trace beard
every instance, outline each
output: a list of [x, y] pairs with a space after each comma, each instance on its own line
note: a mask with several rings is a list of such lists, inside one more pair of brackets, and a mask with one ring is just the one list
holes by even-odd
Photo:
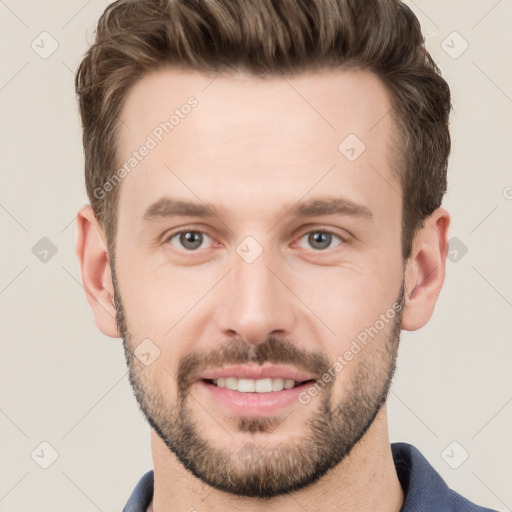
[[[251, 362], [293, 365], [321, 378], [333, 366], [324, 354], [304, 351], [288, 340], [270, 337], [260, 344], [250, 344], [238, 339], [231, 339], [214, 351], [206, 353], [197, 351], [189, 352], [179, 362], [176, 378], [177, 398], [176, 403], [170, 403], [161, 386], [163, 381], [172, 377], [159, 369], [151, 375], [133, 353], [137, 344], [130, 333], [112, 265], [111, 269], [115, 295], [116, 317], [129, 370], [129, 379], [140, 409], [151, 427], [183, 466], [198, 479], [212, 487], [233, 495], [268, 499], [307, 487], [315, 482], [344, 460], [370, 427], [386, 401], [395, 370], [400, 336], [404, 297], [404, 281], [396, 303], [401, 306], [391, 322], [391, 328], [387, 334], [368, 342], [377, 346], [366, 347], [350, 361], [351, 376], [338, 403], [332, 407], [333, 388], [336, 378], [332, 379], [307, 406], [315, 408], [304, 423], [305, 436], [290, 436], [286, 442], [268, 444], [264, 436], [270, 439], [272, 432], [286, 419], [276, 416], [231, 418], [245, 441], [240, 443], [234, 438], [224, 447], [215, 446], [208, 434], [208, 424], [195, 420], [190, 405], [197, 402], [189, 388], [202, 371], [230, 364], [246, 364]], [[161, 378], [160, 383], [155, 379], [158, 374]], [[288, 415], [293, 417], [295, 409]]]

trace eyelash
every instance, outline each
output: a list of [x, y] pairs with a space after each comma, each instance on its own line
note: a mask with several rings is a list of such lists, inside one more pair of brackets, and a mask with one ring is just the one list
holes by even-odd
[[[341, 241], [338, 245], [321, 250], [311, 249], [315, 252], [322, 253], [339, 246], [347, 243], [347, 239], [329, 229], [318, 228], [303, 232], [298, 238], [300, 241], [303, 237], [312, 233], [320, 233], [327, 234], [339, 239]], [[177, 236], [186, 233], [199, 233], [208, 237], [212, 240], [214, 239], [206, 232], [198, 229], [192, 228], [183, 228], [178, 231], [172, 233], [165, 237], [164, 243], [170, 243], [171, 240]], [[200, 251], [202, 249], [188, 250], [183, 248], [182, 252], [192, 253]]]

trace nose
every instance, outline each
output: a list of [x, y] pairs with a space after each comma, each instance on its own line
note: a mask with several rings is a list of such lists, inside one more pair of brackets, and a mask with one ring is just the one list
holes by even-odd
[[284, 337], [289, 336], [295, 323], [296, 317], [294, 302], [295, 296], [287, 286], [282, 267], [277, 260], [268, 256], [266, 250], [254, 261], [249, 263], [236, 253], [233, 255], [234, 267], [228, 275], [222, 288], [222, 294], [217, 310], [217, 325], [224, 337], [239, 337], [250, 343], [262, 343], [269, 335]]

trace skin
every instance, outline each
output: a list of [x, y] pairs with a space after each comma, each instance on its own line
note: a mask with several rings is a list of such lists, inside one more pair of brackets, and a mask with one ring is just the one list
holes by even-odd
[[[120, 152], [123, 162], [172, 111], [194, 96], [199, 104], [120, 183], [115, 265], [116, 291], [113, 283], [105, 233], [87, 204], [78, 212], [76, 249], [85, 290], [99, 329], [107, 336], [124, 339], [131, 380], [139, 403], [168, 437], [181, 431], [169, 427], [186, 405], [190, 425], [196, 427], [212, 456], [213, 470], [220, 454], [224, 457], [216, 473], [197, 475], [185, 468], [159, 433], [151, 429], [155, 482], [153, 501], [148, 511], [196, 510], [359, 510], [400, 511], [404, 496], [394, 468], [388, 435], [386, 405], [377, 404], [377, 395], [386, 394], [398, 347], [398, 335], [390, 321], [306, 406], [297, 402], [272, 417], [271, 429], [261, 416], [250, 419], [261, 431], [247, 432], [240, 419], [210, 399], [197, 383], [185, 381], [186, 396], [181, 403], [178, 391], [185, 356], [193, 354], [202, 365], [207, 355], [217, 355], [232, 340], [238, 341], [245, 357], [254, 354], [272, 338], [288, 348], [279, 364], [290, 367], [294, 355], [311, 370], [320, 371], [307, 357], [314, 355], [330, 366], [349, 349], [353, 340], [395, 304], [404, 286], [404, 309], [395, 318], [399, 328], [416, 331], [429, 321], [444, 280], [450, 216], [442, 207], [435, 211], [415, 237], [411, 256], [404, 265], [401, 255], [401, 191], [393, 171], [391, 132], [394, 127], [387, 91], [377, 77], [366, 71], [330, 70], [292, 77], [262, 79], [239, 73], [214, 77], [190, 71], [168, 69], [148, 74], [130, 89], [121, 114]], [[301, 453], [318, 454], [353, 414], [349, 399], [357, 402], [359, 439], [346, 439], [348, 452], [319, 477], [291, 491], [263, 498], [221, 491], [207, 480], [229, 470], [235, 479], [262, 468], [278, 470], [278, 461]], [[337, 196], [368, 207], [373, 218], [337, 214], [294, 218], [287, 212], [300, 201]], [[211, 218], [179, 217], [143, 220], [147, 207], [164, 196], [213, 205], [217, 215]], [[338, 149], [339, 143], [352, 132], [366, 144], [366, 150], [352, 163]], [[199, 250], [192, 251], [170, 236], [181, 228], [207, 233]], [[150, 338], [161, 354], [147, 367], [132, 355], [141, 341]], [[262, 254], [249, 264], [235, 250], [248, 235], [262, 247]], [[326, 230], [335, 234], [329, 247], [319, 251], [307, 234]], [[239, 451], [250, 444], [260, 456], [259, 465], [240, 464]], [[311, 432], [314, 419], [326, 419], [325, 430]], [[114, 290], [122, 308], [122, 319], [111, 303]], [[326, 410], [341, 413], [329, 419]], [[316, 450], [306, 441], [316, 439]], [[289, 452], [293, 444], [300, 450]]]

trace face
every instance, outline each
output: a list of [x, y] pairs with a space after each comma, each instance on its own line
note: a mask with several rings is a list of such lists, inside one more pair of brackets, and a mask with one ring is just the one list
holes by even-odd
[[330, 70], [313, 75], [262, 79], [242, 74], [214, 76], [169, 69], [147, 75], [131, 89], [121, 114], [120, 156], [123, 163], [135, 156], [137, 163], [120, 184], [115, 262], [111, 262], [117, 306], [117, 316], [135, 396], [150, 425], [185, 468], [205, 483], [232, 494], [269, 498], [305, 487], [342, 462], [370, 427], [385, 400], [394, 370], [399, 338], [404, 289], [401, 250], [401, 192], [393, 171], [390, 102], [382, 83], [370, 72]]

